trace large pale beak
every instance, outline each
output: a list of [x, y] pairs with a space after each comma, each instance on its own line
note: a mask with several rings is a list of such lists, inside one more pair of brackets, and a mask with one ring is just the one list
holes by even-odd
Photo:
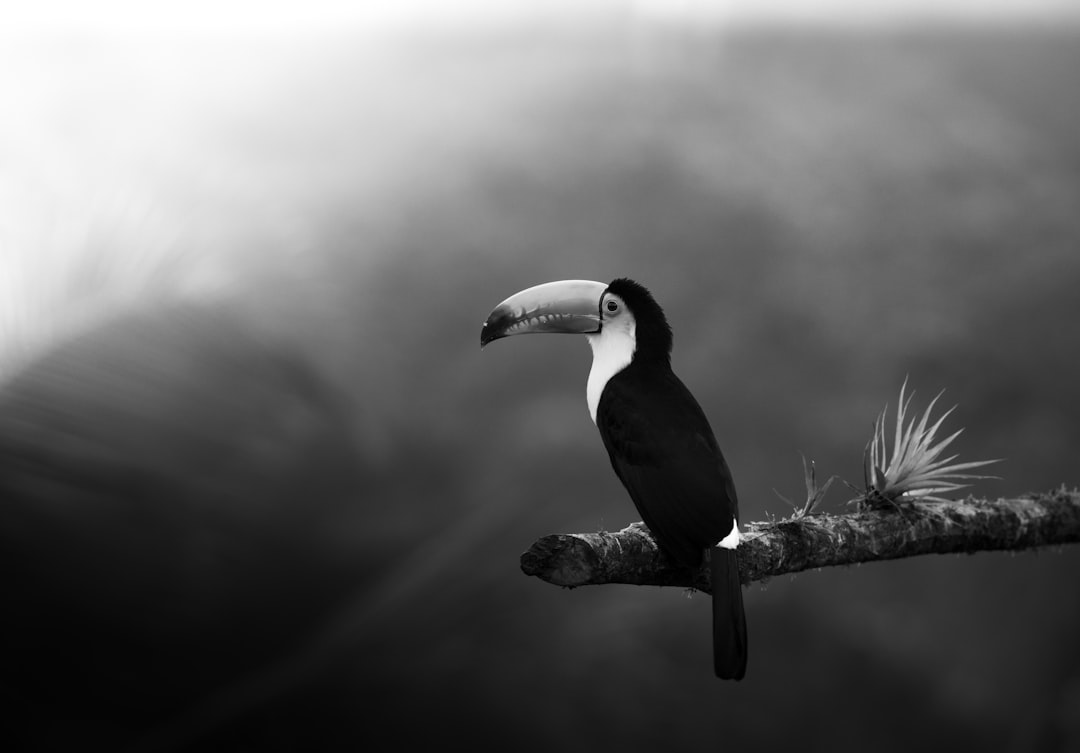
[[514, 335], [533, 333], [593, 333], [601, 330], [600, 304], [603, 294], [608, 287], [605, 283], [583, 280], [564, 280], [538, 285], [519, 292], [506, 299], [495, 308], [484, 323], [481, 334], [481, 347], [497, 339]]

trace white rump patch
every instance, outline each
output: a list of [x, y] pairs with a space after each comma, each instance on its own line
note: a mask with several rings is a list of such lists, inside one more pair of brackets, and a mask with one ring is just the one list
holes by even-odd
[[733, 521], [733, 527], [729, 534], [720, 540], [716, 545], [716, 546], [727, 549], [736, 549], [740, 542], [740, 534], [738, 530], [738, 526], [737, 521]]
[[631, 363], [636, 347], [636, 327], [631, 317], [625, 317], [622, 321], [605, 322], [600, 333], [586, 335], [592, 349], [593, 359], [587, 385], [587, 398], [590, 415], [595, 425], [597, 418], [597, 410], [604, 388], [609, 380]]

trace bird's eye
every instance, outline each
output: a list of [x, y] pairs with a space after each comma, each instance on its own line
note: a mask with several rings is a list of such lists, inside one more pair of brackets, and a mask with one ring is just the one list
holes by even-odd
[[619, 307], [617, 302], [613, 300], [607, 300], [606, 307], [607, 311], [613, 313], [617, 311]]

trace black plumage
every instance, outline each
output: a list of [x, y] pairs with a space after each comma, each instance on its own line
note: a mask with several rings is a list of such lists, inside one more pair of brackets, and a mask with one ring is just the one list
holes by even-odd
[[630, 364], [610, 378], [604, 388], [597, 409], [596, 422], [615, 471], [664, 553], [678, 564], [691, 568], [698, 567], [709, 549], [713, 583], [714, 661], [717, 676], [741, 680], [746, 668], [747, 634], [735, 551], [714, 546], [731, 532], [738, 516], [737, 497], [732, 476], [702, 408], [670, 367], [672, 336], [663, 311], [644, 287], [624, 278], [611, 283], [607, 291], [619, 296], [633, 315], [636, 323], [635, 352]]

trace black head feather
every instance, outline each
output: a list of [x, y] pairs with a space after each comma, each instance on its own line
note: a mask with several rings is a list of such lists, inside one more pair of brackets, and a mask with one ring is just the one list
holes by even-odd
[[607, 291], [620, 297], [634, 316], [636, 323], [636, 347], [635, 358], [639, 357], [669, 361], [673, 343], [673, 334], [663, 311], [650, 292], [642, 285], [628, 278], [617, 278], [609, 284]]

